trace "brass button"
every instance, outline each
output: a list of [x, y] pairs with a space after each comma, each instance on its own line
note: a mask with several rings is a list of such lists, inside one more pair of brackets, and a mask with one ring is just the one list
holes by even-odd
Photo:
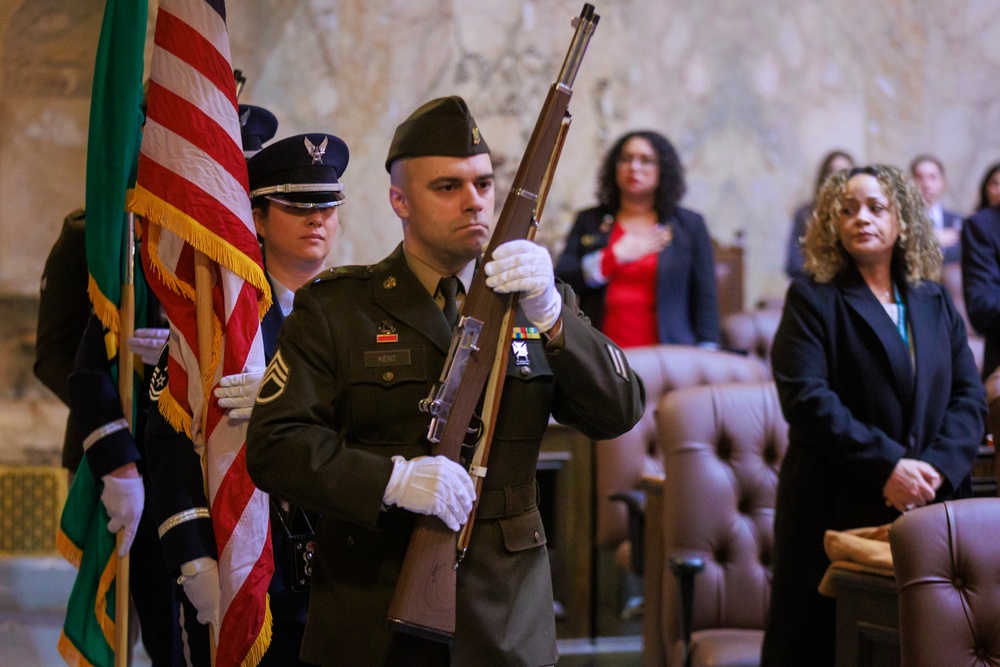
[[530, 367], [526, 366], [522, 366], [521, 368], [520, 366], [520, 374], [524, 376], [526, 376], [530, 375], [531, 371]]
[[535, 531], [533, 534], [533, 538], [536, 543], [539, 541], [540, 537], [540, 535], [538, 531]]
[[348, 546], [354, 546], [355, 542], [355, 540], [353, 536], [348, 536], [347, 541]]
[[397, 282], [395, 277], [389, 276], [383, 283], [383, 287], [386, 289], [391, 289], [396, 286]]
[[390, 371], [386, 371], [383, 375], [382, 377], [384, 381], [388, 382], [392, 381], [394, 377], [394, 373]]

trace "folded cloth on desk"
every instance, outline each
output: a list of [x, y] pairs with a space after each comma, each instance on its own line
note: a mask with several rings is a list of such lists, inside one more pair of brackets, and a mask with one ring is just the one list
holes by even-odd
[[819, 586], [819, 593], [833, 598], [835, 594], [830, 578], [831, 570], [835, 568], [845, 569], [891, 577], [895, 576], [888, 536], [890, 523], [881, 526], [852, 529], [844, 531], [827, 530], [824, 536], [824, 548], [831, 562]]

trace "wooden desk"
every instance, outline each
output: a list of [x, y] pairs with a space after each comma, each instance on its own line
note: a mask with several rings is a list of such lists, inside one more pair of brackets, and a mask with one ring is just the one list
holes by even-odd
[[900, 657], [898, 608], [895, 578], [836, 568], [830, 574], [836, 593], [836, 667], [900, 667]]
[[574, 429], [552, 422], [544, 435], [537, 473], [540, 495], [540, 510], [545, 528], [551, 567], [554, 598], [564, 612], [556, 618], [557, 636], [561, 638], [591, 637], [591, 626], [593, 519], [592, 461], [593, 453], [593, 441]]

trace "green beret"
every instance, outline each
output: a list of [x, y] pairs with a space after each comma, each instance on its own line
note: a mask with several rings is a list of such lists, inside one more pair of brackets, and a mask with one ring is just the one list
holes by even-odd
[[489, 149], [464, 100], [456, 95], [432, 100], [419, 107], [397, 127], [384, 165], [388, 172], [395, 159], [426, 156], [468, 157], [480, 154], [489, 154]]

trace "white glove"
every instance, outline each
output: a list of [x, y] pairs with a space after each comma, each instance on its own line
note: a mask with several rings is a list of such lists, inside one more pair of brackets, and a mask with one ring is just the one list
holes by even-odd
[[552, 261], [547, 251], [539, 245], [527, 240], [514, 240], [501, 245], [494, 251], [492, 260], [483, 266], [487, 276], [486, 284], [495, 291], [501, 293], [521, 292], [520, 303], [526, 317], [542, 332], [548, 332], [559, 321], [563, 301], [555, 287]]
[[207, 557], [201, 557], [181, 565], [182, 576], [176, 581], [181, 584], [188, 599], [197, 610], [197, 619], [199, 623], [218, 627], [220, 599], [220, 587], [218, 567], [215, 559]]
[[658, 253], [672, 242], [672, 230], [660, 224], [647, 228], [625, 232], [610, 248], [618, 264], [628, 264], [649, 255]]
[[251, 414], [265, 369], [251, 369], [246, 372], [222, 377], [218, 387], [214, 390], [214, 394], [219, 400], [219, 406], [228, 409], [228, 416], [235, 420], [245, 420], [250, 418]]
[[169, 329], [150, 328], [136, 329], [133, 336], [128, 339], [128, 344], [132, 353], [140, 356], [144, 364], [151, 365], [157, 365], [163, 347], [166, 343], [169, 333]]
[[452, 531], [457, 531], [468, 518], [473, 506], [475, 488], [469, 473], [457, 463], [443, 456], [425, 456], [407, 460], [400, 456], [393, 456], [394, 467], [382, 501], [387, 505], [394, 505], [421, 514], [438, 516]]
[[117, 533], [119, 529], [124, 528], [124, 538], [118, 552], [119, 557], [124, 556], [128, 553], [136, 535], [138, 524], [144, 508], [144, 489], [142, 477], [115, 477], [109, 474], [103, 476], [104, 487], [101, 498], [110, 518], [106, 528], [112, 533]]

